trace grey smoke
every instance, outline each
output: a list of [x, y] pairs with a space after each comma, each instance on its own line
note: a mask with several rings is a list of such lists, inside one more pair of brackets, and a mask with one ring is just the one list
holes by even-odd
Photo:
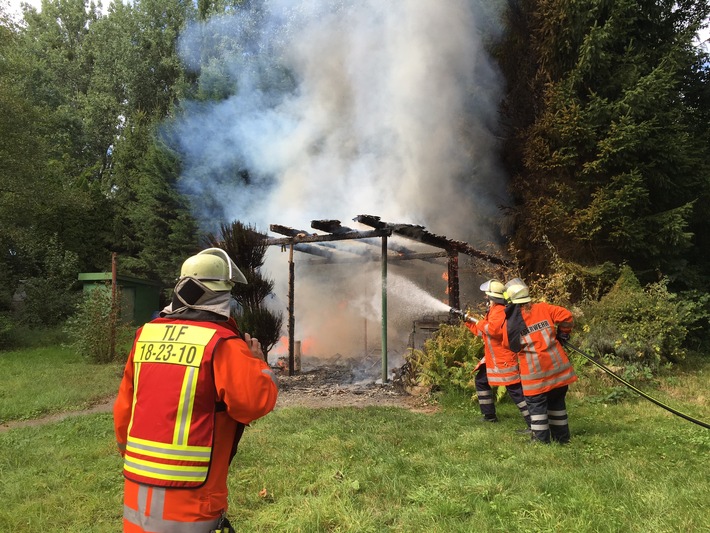
[[[196, 213], [206, 226], [239, 219], [265, 231], [274, 223], [308, 230], [313, 219], [337, 219], [350, 226], [353, 215], [372, 214], [390, 222], [418, 224], [437, 234], [478, 244], [497, 239], [499, 207], [506, 204], [506, 180], [497, 163], [496, 123], [502, 82], [483, 47], [481, 38], [493, 36], [498, 31], [490, 2], [465, 0], [269, 0], [247, 2], [228, 16], [220, 16], [189, 27], [180, 38], [180, 50], [185, 63], [199, 75], [200, 88], [211, 98], [185, 103], [173, 129], [185, 169], [179, 183], [192, 195]], [[300, 302], [324, 301], [325, 279], [353, 279], [331, 272], [317, 276], [321, 289], [300, 285]], [[362, 287], [333, 291], [377, 300], [377, 265], [359, 271], [376, 281], [367, 295]], [[324, 311], [333, 323], [333, 309], [322, 304], [316, 316], [303, 307], [298, 308], [300, 328], [322, 321]], [[277, 294], [285, 295], [285, 281], [277, 271]], [[349, 305], [352, 314], [363, 306]], [[437, 268], [434, 277], [438, 279], [443, 268]]]
[[[272, 0], [235, 9], [234, 15], [217, 17], [189, 27], [180, 40], [180, 51], [187, 65], [199, 73], [201, 86], [209, 94], [221, 93], [224, 99], [206, 104], [188, 103], [179, 121], [179, 143], [185, 166], [181, 185], [206, 202], [197, 205], [201, 217], [245, 220], [265, 229], [272, 223], [308, 228], [311, 220], [331, 218], [347, 221], [357, 214], [376, 214], [385, 220], [423, 225], [433, 232], [472, 242], [494, 238], [499, 206], [506, 203], [504, 178], [497, 166], [495, 129], [500, 81], [482, 46], [479, 3], [463, 0], [356, 0], [335, 2], [331, 0]], [[248, 185], [239, 176], [239, 171], [248, 171]]]

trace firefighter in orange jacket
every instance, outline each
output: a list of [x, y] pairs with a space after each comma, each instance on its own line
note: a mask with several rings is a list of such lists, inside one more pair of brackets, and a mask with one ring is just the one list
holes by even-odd
[[226, 253], [219, 248], [210, 248], [185, 260], [171, 303], [156, 318], [139, 329], [127, 362], [114, 409], [114, 427], [119, 450], [124, 458], [124, 500], [123, 529], [125, 533], [206, 533], [212, 531], [233, 532], [226, 518], [228, 469], [245, 426], [274, 409], [278, 391], [274, 376], [264, 360], [259, 341], [245, 334], [243, 340], [230, 313], [231, 289], [236, 282], [246, 283], [246, 279]]
[[481, 285], [480, 290], [484, 292], [488, 300], [489, 308], [484, 318], [478, 321], [467, 319], [464, 324], [473, 334], [484, 339], [484, 357], [475, 368], [475, 386], [480, 409], [483, 416], [483, 421], [494, 422], [498, 421], [492, 387], [504, 386], [511, 398], [519, 409], [528, 427], [530, 426], [529, 416], [526, 402], [523, 395], [518, 368], [517, 356], [502, 346], [505, 309], [504, 284], [492, 278]]
[[519, 355], [521, 381], [531, 420], [532, 440], [548, 443], [552, 440], [564, 444], [570, 441], [570, 433], [565, 398], [570, 384], [576, 381], [577, 377], [561, 342], [568, 339], [573, 325], [573, 314], [566, 308], [542, 302], [531, 304], [528, 287], [518, 278], [506, 283], [506, 294], [510, 303], [506, 309], [506, 324], [503, 330], [503, 345]]

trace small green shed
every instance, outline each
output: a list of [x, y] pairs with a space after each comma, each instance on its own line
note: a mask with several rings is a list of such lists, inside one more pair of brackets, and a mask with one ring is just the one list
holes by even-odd
[[[151, 320], [155, 313], [160, 310], [160, 293], [163, 285], [158, 282], [121, 275], [117, 275], [116, 280], [121, 296], [121, 314], [125, 321], [140, 325]], [[100, 287], [104, 288], [111, 285], [112, 279], [112, 272], [99, 272], [97, 273], [79, 273], [78, 280], [83, 284], [83, 291], [90, 291]]]

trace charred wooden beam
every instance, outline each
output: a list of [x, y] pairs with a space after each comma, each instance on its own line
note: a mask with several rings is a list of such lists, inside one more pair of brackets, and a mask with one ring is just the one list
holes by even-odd
[[[371, 262], [380, 262], [382, 257], [378, 256], [365, 255], [353, 257], [335, 257], [331, 260], [324, 261], [318, 260], [309, 261], [310, 264], [359, 264]], [[398, 262], [412, 260], [430, 260], [448, 257], [448, 252], [433, 252], [429, 253], [395, 254], [388, 254], [388, 262]]]
[[312, 220], [311, 223], [311, 227], [315, 229], [329, 233], [338, 234], [348, 233], [356, 230], [348, 227], [342, 226], [340, 220]]
[[[355, 239], [363, 239], [377, 237], [389, 236], [392, 232], [387, 229], [377, 229], [370, 231], [356, 231], [339, 234], [327, 234], [323, 235], [319, 234], [297, 234], [290, 237], [267, 239], [266, 245], [282, 245], [294, 243], [305, 243], [324, 242], [344, 240]], [[274, 228], [273, 224], [270, 228]]]
[[[358, 231], [347, 226], [343, 226], [339, 220], [315, 220], [311, 222], [311, 228], [336, 234], [345, 234], [350, 232]], [[411, 256], [407, 258], [414, 259], [413, 254], [418, 253], [408, 248], [390, 240], [388, 244], [389, 249], [396, 253]], [[379, 239], [361, 239], [360, 242], [374, 246], [380, 247], [380, 243]], [[423, 254], [416, 258], [425, 261], [435, 263], [431, 258]], [[442, 257], [438, 255], [433, 257]]]
[[332, 251], [321, 246], [317, 246], [306, 244], [294, 244], [294, 250], [298, 252], [314, 255], [328, 259], [330, 263], [330, 261], [336, 261], [336, 255]]
[[270, 225], [270, 230], [275, 233], [293, 237], [304, 237], [310, 235], [318, 235], [316, 234], [312, 234], [307, 231], [293, 228], [286, 226], [275, 224]]
[[358, 215], [355, 220], [365, 225], [378, 229], [389, 229], [393, 234], [405, 237], [422, 243], [449, 251], [453, 251], [488, 261], [488, 262], [501, 265], [509, 265], [510, 262], [494, 255], [486, 253], [476, 249], [467, 243], [462, 241], [452, 240], [445, 237], [433, 234], [427, 231], [423, 226], [408, 224], [392, 224], [384, 222], [379, 217], [370, 215]]

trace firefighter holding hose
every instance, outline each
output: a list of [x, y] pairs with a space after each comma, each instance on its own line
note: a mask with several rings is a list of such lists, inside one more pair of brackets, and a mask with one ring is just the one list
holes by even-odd
[[532, 440], [546, 443], [553, 441], [565, 444], [571, 439], [565, 400], [569, 385], [578, 379], [565, 351], [562, 343], [568, 340], [573, 324], [573, 314], [566, 308], [542, 302], [531, 304], [529, 289], [521, 279], [517, 278], [506, 283], [505, 292], [509, 303], [505, 310], [506, 320], [503, 330], [503, 346], [518, 355], [521, 383], [531, 420]]
[[124, 498], [123, 531], [127, 533], [230, 533], [234, 531], [226, 518], [228, 470], [246, 425], [270, 412], [276, 403], [278, 391], [274, 377], [264, 359], [259, 341], [246, 334], [242, 337], [230, 312], [231, 290], [235, 283], [247, 283], [246, 278], [223, 249], [210, 248], [184, 260], [171, 304], [160, 312], [160, 316], [139, 329], [127, 362], [114, 409], [114, 427], [119, 450], [124, 459]]
[[503, 337], [503, 327], [505, 319], [505, 301], [504, 292], [505, 288], [502, 282], [495, 279], [491, 279], [482, 284], [479, 289], [486, 295], [488, 303], [488, 310], [484, 318], [476, 321], [468, 319], [464, 322], [467, 328], [475, 335], [482, 338], [484, 342], [484, 356], [476, 367], [474, 381], [480, 409], [483, 416], [483, 421], [490, 422], [498, 422], [495, 404], [495, 397], [492, 387], [503, 386], [520, 411], [529, 429], [530, 421], [527, 406], [523, 394], [520, 380], [517, 356], [502, 345]]

